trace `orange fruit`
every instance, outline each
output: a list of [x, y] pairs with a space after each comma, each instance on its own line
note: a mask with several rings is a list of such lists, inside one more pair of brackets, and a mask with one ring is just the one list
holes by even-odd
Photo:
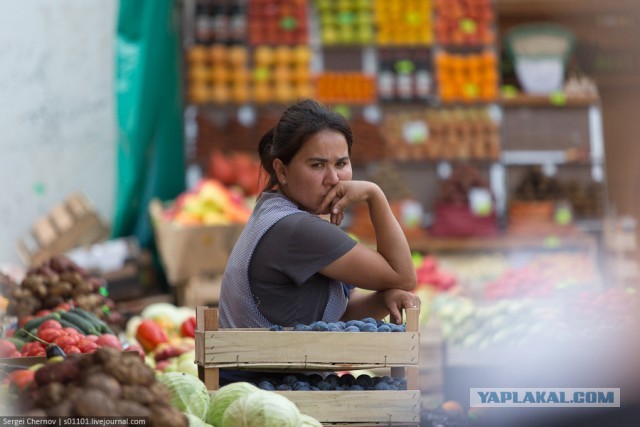
[[194, 45], [188, 49], [187, 54], [187, 59], [192, 65], [201, 63], [206, 62], [207, 58], [207, 48], [202, 45]]
[[212, 64], [216, 65], [220, 65], [224, 63], [227, 59], [227, 48], [222, 45], [213, 45], [209, 47], [209, 60]]
[[256, 48], [254, 54], [255, 65], [258, 67], [270, 66], [274, 61], [274, 52], [272, 48], [268, 46], [262, 45]]

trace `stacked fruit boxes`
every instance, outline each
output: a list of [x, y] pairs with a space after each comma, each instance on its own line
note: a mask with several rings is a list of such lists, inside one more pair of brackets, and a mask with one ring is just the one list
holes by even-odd
[[219, 368], [292, 372], [307, 371], [349, 371], [388, 368], [392, 377], [406, 377], [407, 390], [340, 391], [278, 391], [296, 404], [302, 413], [308, 414], [324, 424], [341, 425], [379, 424], [384, 425], [418, 425], [420, 420], [420, 389], [418, 383], [418, 364], [420, 344], [418, 325], [419, 309], [406, 309], [406, 332], [387, 333], [373, 332], [361, 332], [357, 333], [320, 331], [270, 331], [266, 329], [219, 329], [217, 310], [199, 306], [196, 310], [197, 323], [196, 338], [196, 360], [200, 377], [213, 394], [219, 387]]

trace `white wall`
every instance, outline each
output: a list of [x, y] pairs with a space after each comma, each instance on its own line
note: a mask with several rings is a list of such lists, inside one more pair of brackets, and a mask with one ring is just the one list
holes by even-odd
[[31, 225], [52, 207], [73, 192], [80, 191], [90, 199], [106, 221], [110, 223], [114, 202], [116, 130], [114, 92], [114, 55], [117, 0], [2, 0], [0, 4], [0, 264], [22, 264], [16, 249], [16, 239], [29, 233]]

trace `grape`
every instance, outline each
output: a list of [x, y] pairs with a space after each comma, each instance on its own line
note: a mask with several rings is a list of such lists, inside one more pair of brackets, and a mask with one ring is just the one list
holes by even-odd
[[381, 381], [375, 385], [374, 388], [376, 390], [390, 390], [391, 388], [389, 384], [383, 381]]
[[282, 379], [282, 383], [290, 385], [292, 385], [299, 380], [298, 379], [295, 375], [287, 375]]
[[374, 319], [370, 317], [368, 317], [361, 320], [365, 323], [367, 323], [372, 324], [377, 326], [377, 321]]
[[322, 321], [317, 321], [311, 326], [311, 330], [316, 331], [326, 331], [328, 330], [328, 326], [326, 322]]
[[270, 382], [268, 381], [262, 381], [258, 384], [258, 388], [265, 390], [272, 391], [276, 390], [275, 389], [274, 385]]
[[373, 324], [369, 323], [365, 323], [360, 329], [361, 332], [377, 332], [377, 327]]

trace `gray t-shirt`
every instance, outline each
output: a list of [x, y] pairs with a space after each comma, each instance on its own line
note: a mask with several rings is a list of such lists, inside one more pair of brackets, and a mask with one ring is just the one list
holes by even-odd
[[285, 326], [293, 326], [297, 323], [308, 324], [322, 318], [328, 299], [328, 289], [329, 278], [318, 273], [319, 270], [344, 255], [356, 245], [356, 241], [335, 225], [315, 215], [304, 213], [299, 213], [282, 218], [266, 232], [256, 247], [249, 265], [250, 287], [257, 307], [267, 320], [274, 324]]

